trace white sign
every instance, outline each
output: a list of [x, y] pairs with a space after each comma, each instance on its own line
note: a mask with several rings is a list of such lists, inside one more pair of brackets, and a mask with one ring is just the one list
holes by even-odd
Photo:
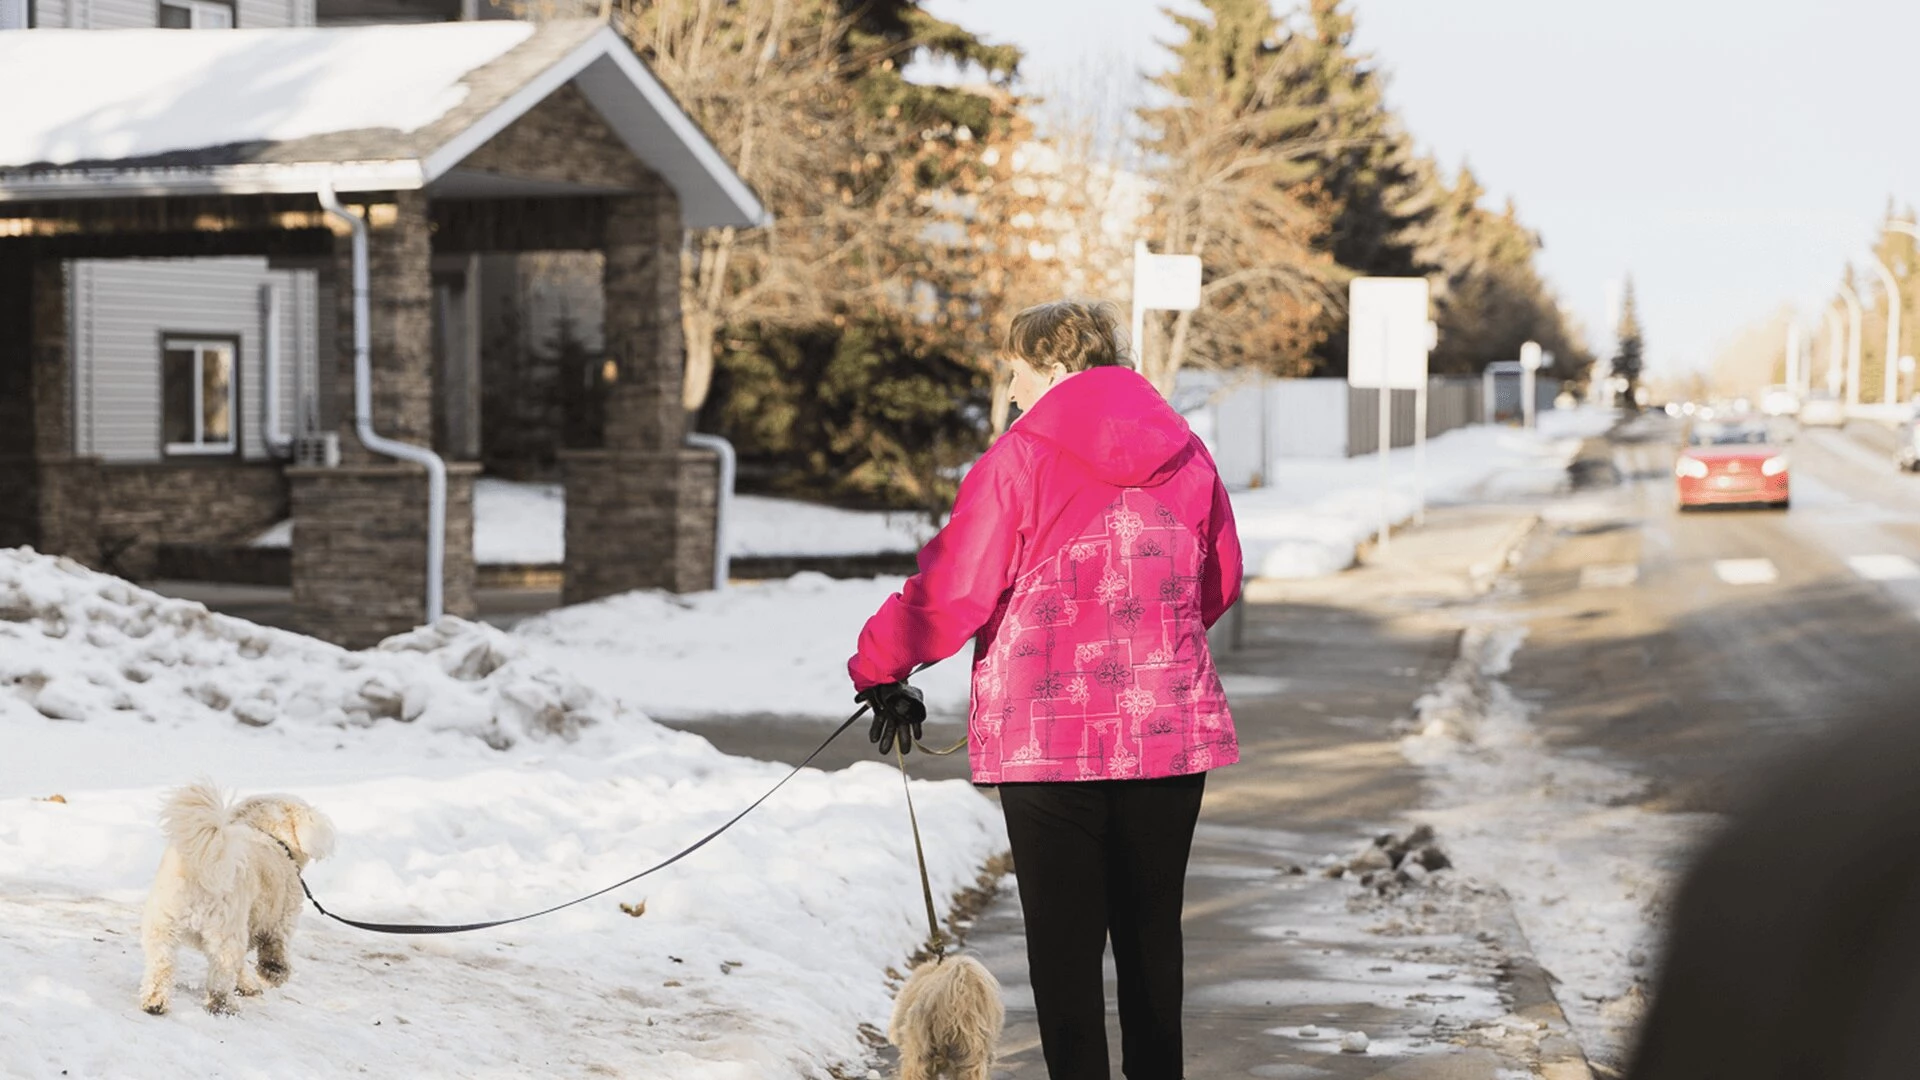
[[1134, 269], [1133, 297], [1135, 306], [1142, 310], [1194, 310], [1200, 306], [1202, 294], [1202, 262], [1198, 255], [1156, 255], [1147, 253], [1143, 244], [1137, 247]]
[[1350, 282], [1348, 354], [1348, 382], [1360, 388], [1420, 389], [1426, 384], [1430, 335], [1428, 282], [1423, 278], [1380, 278], [1360, 277]]

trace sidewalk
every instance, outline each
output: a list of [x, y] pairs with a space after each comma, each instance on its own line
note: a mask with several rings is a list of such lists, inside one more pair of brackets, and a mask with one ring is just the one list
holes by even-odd
[[[1371, 553], [1361, 567], [1337, 577], [1296, 582], [1257, 582], [1249, 589], [1239, 650], [1217, 655], [1240, 728], [1243, 761], [1211, 775], [1189, 875], [1187, 897], [1187, 1070], [1189, 1077], [1389, 1077], [1422, 1080], [1511, 1080], [1522, 1075], [1567, 1080], [1590, 1076], [1549, 989], [1499, 891], [1455, 884], [1412, 888], [1396, 899], [1384, 900], [1352, 879], [1328, 879], [1320, 867], [1350, 855], [1380, 832], [1405, 832], [1421, 798], [1421, 775], [1399, 752], [1393, 727], [1456, 656], [1459, 620], [1445, 610], [1480, 595], [1534, 523], [1526, 509], [1462, 507], [1433, 510], [1424, 527], [1394, 535], [1388, 551]], [[1004, 984], [1009, 1014], [996, 1079], [1044, 1080], [1028, 984], [1016, 881], [1011, 878], [969, 932], [967, 947], [981, 955]], [[797, 760], [823, 735], [787, 721], [743, 719], [696, 726], [728, 752]], [[965, 764], [956, 758], [912, 761], [915, 776], [962, 776]], [[862, 737], [835, 745], [829, 768], [871, 753]], [[1371, 1043], [1366, 1053], [1341, 1052], [1340, 1036], [1363, 1031]], [[1116, 1026], [1109, 1033], [1117, 1076], [1119, 1039]]]

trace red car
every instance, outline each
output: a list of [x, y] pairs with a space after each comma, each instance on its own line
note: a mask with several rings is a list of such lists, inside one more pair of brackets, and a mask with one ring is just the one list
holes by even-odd
[[1697, 421], [1691, 428], [1675, 469], [1680, 509], [1719, 505], [1763, 505], [1784, 509], [1790, 505], [1789, 462], [1784, 450], [1776, 444], [1766, 423], [1760, 420]]

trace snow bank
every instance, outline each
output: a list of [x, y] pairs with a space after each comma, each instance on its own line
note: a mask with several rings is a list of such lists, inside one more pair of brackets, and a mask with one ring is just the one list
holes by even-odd
[[[1282, 459], [1274, 461], [1266, 487], [1231, 494], [1249, 573], [1272, 578], [1309, 578], [1337, 573], [1353, 565], [1359, 546], [1377, 535], [1383, 511], [1395, 526], [1411, 520], [1420, 504], [1412, 448], [1390, 452], [1390, 482], [1382, 485], [1377, 454], [1347, 459]], [[1425, 468], [1427, 503], [1442, 504], [1479, 499], [1527, 498], [1557, 492], [1566, 485], [1566, 468], [1584, 438], [1606, 431], [1616, 416], [1608, 410], [1582, 409], [1542, 413], [1537, 432], [1482, 424], [1449, 432], [1428, 441]]]
[[[725, 591], [680, 595], [640, 591], [560, 609], [515, 625], [511, 636], [555, 668], [656, 716], [693, 720], [717, 714], [763, 713], [813, 717], [843, 715], [850, 709], [852, 689], [845, 668], [863, 624], [905, 581], [901, 577], [838, 581], [816, 573], [802, 573], [784, 581], [736, 585]], [[964, 716], [967, 707], [970, 647], [914, 678], [935, 715]]]
[[499, 748], [525, 738], [576, 738], [582, 730], [614, 718], [620, 706], [581, 683], [565, 679], [497, 629], [452, 618], [359, 652], [209, 611], [199, 603], [163, 597], [66, 560], [37, 555], [26, 549], [0, 549], [0, 693], [0, 723], [46, 719], [78, 721], [118, 713], [170, 730], [210, 722], [263, 728], [276, 725], [341, 729], [396, 722], [474, 735]]
[[[732, 556], [791, 555], [832, 555], [916, 552], [935, 531], [925, 515], [912, 513], [852, 511], [794, 500], [740, 495], [734, 501], [734, 517], [729, 527], [729, 548]], [[475, 484], [475, 557], [479, 564], [558, 564], [564, 560], [565, 504], [563, 485], [481, 478]], [[254, 546], [289, 547], [291, 540], [291, 522], [280, 522], [253, 539]]]
[[[831, 1066], [865, 1068], [860, 1024], [883, 1024], [890, 1004], [884, 969], [898, 965], [926, 933], [897, 773], [877, 763], [801, 775], [730, 833], [658, 876], [563, 913], [501, 930], [441, 938], [379, 938], [308, 915], [293, 945], [293, 981], [243, 1005], [240, 1018], [211, 1018], [193, 1006], [203, 964], [184, 956], [175, 1012], [155, 1019], [137, 1011], [139, 907], [162, 849], [155, 816], [164, 790], [205, 774], [245, 792], [292, 790], [329, 813], [340, 830], [338, 855], [309, 869], [314, 892], [342, 915], [383, 920], [464, 921], [521, 913], [607, 885], [687, 844], [751, 802], [786, 769], [730, 757], [542, 664], [534, 651], [484, 628], [450, 622], [357, 654], [171, 601], [61, 560], [12, 549], [0, 562], [0, 924], [0, 1076], [163, 1075], [330, 1077], [358, 1071], [392, 1075], [630, 1075], [722, 1080], [827, 1074]], [[944, 895], [972, 882], [979, 865], [1006, 842], [990, 803], [961, 782], [915, 784], [935, 888]]]
[[1501, 883], [1537, 959], [1561, 984], [1556, 996], [1590, 1058], [1620, 1065], [1645, 1000], [1646, 959], [1658, 952], [1655, 938], [1682, 856], [1709, 821], [1709, 815], [1655, 814], [1632, 804], [1645, 786], [1635, 775], [1603, 761], [1559, 755], [1538, 736], [1528, 707], [1500, 680], [1526, 637], [1523, 626], [1481, 625], [1466, 629], [1460, 655], [1444, 679], [1417, 703], [1414, 731], [1400, 742], [1404, 755], [1427, 772], [1431, 798], [1419, 817], [1438, 828], [1461, 872]]

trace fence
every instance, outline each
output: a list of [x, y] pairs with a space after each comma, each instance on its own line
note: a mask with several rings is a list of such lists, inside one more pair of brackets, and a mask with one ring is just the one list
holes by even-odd
[[[1208, 443], [1224, 480], [1233, 488], [1258, 486], [1275, 458], [1344, 458], [1377, 450], [1379, 443], [1379, 399], [1377, 390], [1350, 388], [1343, 379], [1273, 379], [1253, 377], [1232, 381], [1216, 372], [1182, 373], [1174, 401]], [[1429, 379], [1427, 429], [1429, 437], [1485, 420], [1490, 399], [1501, 419], [1510, 398], [1517, 409], [1518, 388], [1505, 379], [1486, 380], [1478, 376], [1437, 376]], [[1414, 440], [1415, 392], [1395, 389], [1389, 402], [1391, 446], [1411, 446]], [[1542, 408], [1551, 405], [1551, 395], [1542, 379]]]

